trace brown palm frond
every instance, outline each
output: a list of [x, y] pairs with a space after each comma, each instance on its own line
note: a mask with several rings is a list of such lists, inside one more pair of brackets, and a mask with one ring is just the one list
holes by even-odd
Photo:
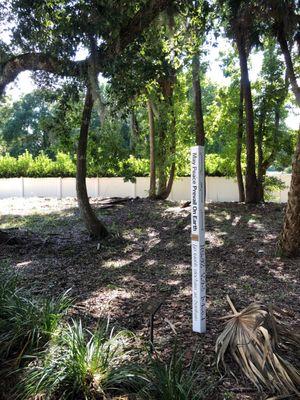
[[300, 373], [292, 364], [276, 352], [275, 348], [282, 341], [287, 347], [291, 342], [296, 343], [299, 337], [290, 330], [287, 335], [288, 328], [276, 316], [273, 309], [273, 313], [267, 308], [259, 304], [254, 303], [239, 312], [235, 308], [228, 295], [227, 300], [233, 312], [234, 313], [223, 318], [228, 320], [223, 331], [218, 338], [216, 344], [217, 364], [222, 363], [226, 370], [225, 354], [229, 352], [242, 371], [253, 383], [260, 390], [266, 389], [271, 392], [285, 395], [293, 393], [299, 394], [297, 387], [300, 385]]

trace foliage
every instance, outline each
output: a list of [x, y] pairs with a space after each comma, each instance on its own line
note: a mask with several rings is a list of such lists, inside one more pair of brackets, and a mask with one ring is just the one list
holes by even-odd
[[18, 398], [27, 399], [33, 396], [43, 396], [48, 399], [55, 397], [63, 399], [73, 399], [78, 397], [88, 400], [103, 398], [110, 392], [119, 393], [135, 387], [140, 379], [136, 372], [136, 367], [128, 362], [131, 349], [132, 335], [127, 331], [120, 331], [116, 334], [113, 329], [109, 329], [108, 325], [100, 327], [93, 333], [82, 327], [82, 323], [73, 321], [62, 328], [61, 332], [52, 340], [46, 353], [40, 357], [39, 362], [28, 366], [23, 379], [18, 388], [19, 394]]
[[274, 313], [269, 309], [258, 304], [252, 304], [238, 313], [235, 308], [228, 296], [227, 298], [233, 313], [225, 317], [228, 321], [223, 331], [218, 338], [216, 343], [217, 363], [222, 362], [226, 369], [225, 354], [230, 353], [233, 359], [238, 365], [247, 378], [251, 380], [256, 387], [260, 390], [266, 389], [273, 393], [278, 393], [284, 395], [299, 394], [297, 388], [300, 383], [300, 371], [295, 367], [285, 358], [280, 354], [280, 350], [286, 356], [288, 348], [291, 344], [295, 344], [299, 346], [300, 340], [299, 334], [293, 333], [291, 328], [281, 323], [274, 317]]
[[53, 160], [48, 156], [41, 152], [35, 159], [27, 150], [25, 153], [15, 158], [7, 154], [3, 156], [0, 156], [0, 177], [38, 177], [61, 176], [74, 176], [76, 169], [74, 162], [68, 154], [59, 152], [56, 157], [56, 160]]
[[19, 101], [12, 103], [7, 97], [0, 108], [0, 135], [3, 139], [6, 145], [6, 149], [11, 155], [16, 156], [23, 153], [27, 149], [31, 154], [36, 155], [41, 151], [50, 151], [50, 136], [46, 125], [46, 121], [51, 118], [52, 110], [52, 104], [54, 93], [46, 90], [38, 90], [25, 95]]
[[17, 289], [18, 277], [14, 274], [2, 269], [1, 273], [0, 290], [0, 357], [1, 361], [15, 359], [18, 365], [23, 354], [35, 352], [43, 348], [55, 332], [61, 319], [71, 304], [71, 300], [67, 293], [64, 294], [56, 299], [37, 300], [32, 298], [24, 289]]
[[122, 172], [122, 175], [125, 179], [125, 181], [129, 180], [134, 182], [134, 178], [138, 176], [148, 176], [149, 174], [149, 161], [146, 159], [138, 159], [132, 156], [130, 156], [127, 160], [120, 162], [119, 167]]
[[282, 191], [282, 190], [286, 189], [286, 185], [284, 183], [281, 179], [274, 176], [266, 176], [265, 180], [264, 181], [264, 185], [265, 199], [269, 201], [272, 201], [270, 200], [274, 199], [274, 192]]
[[170, 360], [166, 363], [161, 360], [157, 354], [150, 357], [150, 364], [146, 371], [146, 375], [148, 383], [139, 394], [144, 400], [195, 400], [205, 398], [203, 387], [199, 387], [199, 383], [197, 379], [199, 374], [199, 369], [196, 365], [196, 360], [195, 355], [188, 368], [185, 366], [184, 353], [180, 351], [175, 344], [171, 355]]

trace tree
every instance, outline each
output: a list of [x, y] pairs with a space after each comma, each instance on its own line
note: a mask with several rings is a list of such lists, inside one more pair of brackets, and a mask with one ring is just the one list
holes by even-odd
[[249, 54], [254, 44], [258, 39], [258, 32], [253, 12], [254, 2], [247, 2], [243, 0], [221, 0], [222, 12], [224, 22], [229, 36], [233, 38], [238, 51], [241, 77], [242, 92], [244, 101], [245, 113], [246, 141], [246, 152], [247, 156], [246, 161], [245, 191], [246, 203], [256, 203], [260, 201], [256, 172], [255, 155], [255, 139], [254, 118], [253, 103], [250, 79], [249, 80], [248, 58]]
[[[108, 0], [104, 6], [102, 1], [67, 1], [59, 0], [54, 3], [49, 0], [38, 2], [16, 0], [0, 6], [0, 12], [3, 21], [10, 19], [17, 21], [12, 30], [12, 42], [8, 49], [3, 43], [1, 47], [0, 72], [0, 96], [4, 91], [5, 87], [16, 78], [19, 73], [25, 70], [40, 71], [87, 82], [92, 86], [100, 71], [106, 73], [116, 57], [120, 57], [123, 50], [129, 45], [139, 39], [141, 34], [151, 23], [158, 14], [174, 1], [168, 0], [128, 1], [120, 3], [114, 0]], [[79, 205], [86, 209], [87, 194], [85, 184], [85, 166], [86, 152], [85, 138], [88, 128], [87, 120], [89, 115], [90, 99], [91, 93], [89, 88], [85, 105], [81, 127], [81, 143], [78, 147], [82, 158], [78, 165], [77, 188], [84, 202], [79, 200]], [[82, 61], [72, 61], [80, 45], [89, 49], [89, 57]], [[91, 212], [91, 208], [88, 213], [81, 212], [91, 230], [93, 226], [88, 219]], [[96, 227], [92, 234], [100, 237], [106, 232]]]
[[[300, 88], [298, 84], [293, 61], [289, 47], [287, 42], [292, 41], [293, 34], [296, 27], [297, 18], [296, 13], [297, 1], [293, 0], [286, 0], [282, 1], [276, 0], [269, 0], [265, 5], [265, 11], [271, 18], [271, 26], [272, 32], [278, 41], [285, 60], [287, 74], [296, 100], [296, 104], [300, 107]], [[292, 164], [292, 170], [291, 183], [288, 197], [288, 201], [285, 213], [283, 228], [278, 241], [278, 253], [285, 256], [296, 256], [300, 254], [300, 126], [299, 128], [295, 152]]]
[[76, 189], [79, 208], [84, 222], [88, 231], [92, 237], [97, 237], [101, 238], [107, 236], [108, 232], [104, 225], [99, 221], [91, 207], [87, 194], [86, 181], [86, 156], [87, 150], [88, 134], [93, 104], [93, 99], [90, 87], [88, 84], [85, 100], [82, 117], [79, 140], [78, 142], [77, 159], [77, 170]]
[[37, 90], [33, 92], [25, 95], [21, 99], [14, 103], [6, 101], [1, 105], [0, 116], [1, 120], [0, 135], [6, 144], [6, 149], [11, 155], [16, 156], [21, 154], [28, 150], [31, 154], [36, 155], [41, 151], [48, 152], [50, 147], [51, 139], [51, 135], [48, 129], [46, 122], [51, 116], [51, 105], [54, 99], [54, 95], [48, 91]]
[[288, 88], [287, 81], [284, 77], [283, 63], [280, 60], [278, 49], [272, 39], [266, 39], [264, 45], [264, 55], [262, 69], [259, 80], [256, 84], [258, 94], [255, 99], [257, 122], [257, 152], [258, 156], [257, 165], [258, 187], [260, 199], [264, 201], [264, 191], [265, 179], [267, 170], [274, 161], [279, 151], [283, 148], [286, 141], [290, 133], [286, 126], [280, 122], [286, 117], [285, 102], [287, 96]]
[[240, 83], [240, 93], [238, 111], [238, 126], [236, 136], [237, 140], [236, 149], [236, 174], [238, 186], [239, 194], [239, 201], [244, 203], [245, 199], [245, 193], [243, 177], [241, 161], [242, 152], [243, 138], [244, 113], [243, 106], [243, 88], [241, 80]]

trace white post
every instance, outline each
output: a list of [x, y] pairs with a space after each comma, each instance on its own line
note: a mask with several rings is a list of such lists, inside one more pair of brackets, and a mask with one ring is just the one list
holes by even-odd
[[205, 253], [205, 215], [204, 215], [205, 199], [204, 146], [195, 146], [191, 148], [191, 238], [192, 260], [192, 298], [193, 332], [202, 333], [206, 332], [206, 276]]

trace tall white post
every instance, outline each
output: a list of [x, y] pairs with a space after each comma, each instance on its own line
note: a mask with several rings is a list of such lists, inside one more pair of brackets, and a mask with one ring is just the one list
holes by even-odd
[[205, 181], [204, 158], [204, 146], [195, 146], [191, 148], [191, 238], [192, 260], [192, 300], [193, 332], [202, 333], [206, 332], [206, 276], [205, 253]]

